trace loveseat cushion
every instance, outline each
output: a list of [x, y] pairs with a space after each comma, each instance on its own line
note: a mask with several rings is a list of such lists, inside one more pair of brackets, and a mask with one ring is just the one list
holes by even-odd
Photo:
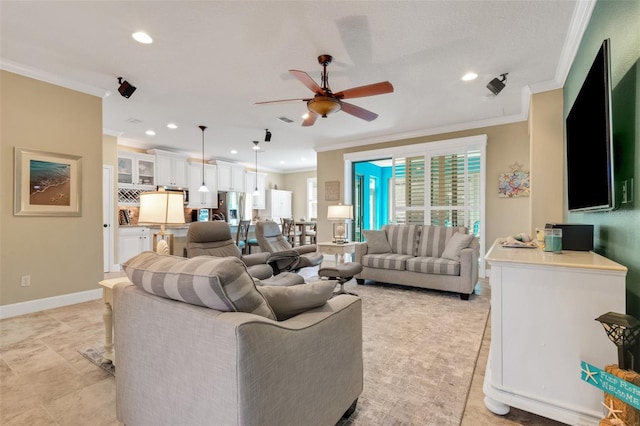
[[472, 234], [468, 234], [459, 232], [453, 234], [453, 236], [449, 239], [441, 256], [442, 258], [451, 260], [456, 261], [460, 261], [460, 254], [461, 250], [469, 246], [474, 237]]
[[450, 227], [442, 226], [424, 225], [421, 227], [420, 238], [416, 255], [422, 257], [441, 257], [449, 240], [451, 239], [454, 234], [459, 233], [467, 234], [467, 227]]
[[382, 228], [385, 230], [389, 244], [393, 253], [415, 256], [418, 240], [420, 233], [420, 227], [416, 225], [386, 225]]
[[363, 267], [367, 267], [403, 271], [406, 269], [406, 264], [407, 260], [413, 258], [413, 256], [405, 255], [403, 254], [390, 253], [386, 254], [367, 254], [362, 256], [361, 263]]
[[371, 254], [375, 254], [390, 253], [392, 250], [387, 238], [386, 232], [383, 230], [363, 230], [367, 245], [367, 253]]
[[458, 276], [460, 275], [460, 262], [442, 258], [428, 257], [414, 257], [406, 261], [406, 270], [408, 271], [432, 274]]
[[256, 288], [254, 281], [241, 260], [235, 257], [225, 257], [199, 256], [191, 258], [163, 255], [153, 252], [144, 252], [124, 262], [123, 267], [130, 280], [141, 289], [158, 296], [225, 312], [242, 312], [251, 313], [275, 320], [275, 315], [264, 297]]
[[305, 311], [324, 305], [333, 295], [336, 283], [335, 281], [318, 281], [312, 283], [285, 287], [281, 286], [262, 286], [258, 287], [258, 291], [264, 295], [279, 321], [285, 320]]

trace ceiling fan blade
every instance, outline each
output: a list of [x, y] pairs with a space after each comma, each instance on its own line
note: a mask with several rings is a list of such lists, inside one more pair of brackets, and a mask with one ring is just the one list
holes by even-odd
[[344, 99], [371, 96], [389, 93], [395, 91], [391, 83], [387, 81], [377, 83], [353, 88], [342, 91], [335, 94], [336, 98]]
[[324, 91], [306, 72], [298, 70], [289, 70], [290, 73], [312, 91], [317, 94], [324, 95]]
[[261, 104], [282, 103], [291, 102], [301, 101], [305, 101], [306, 102], [310, 100], [311, 99], [307, 99], [298, 98], [294, 99], [287, 99], [281, 100], [267, 101], [257, 102], [255, 103], [256, 105]]
[[342, 106], [341, 110], [349, 114], [367, 121], [371, 121], [375, 120], [378, 116], [378, 114], [372, 112], [360, 107], [346, 102], [342, 102]]
[[315, 121], [317, 120], [318, 116], [315, 112], [309, 111], [307, 116], [303, 122], [301, 126], [306, 127], [314, 125]]

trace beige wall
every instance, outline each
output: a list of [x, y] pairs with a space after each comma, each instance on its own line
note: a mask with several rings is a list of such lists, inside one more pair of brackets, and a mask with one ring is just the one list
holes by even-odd
[[[535, 171], [531, 176], [531, 209], [530, 213], [532, 227], [543, 228], [546, 223], [562, 223], [563, 213], [563, 154], [564, 150], [563, 131], [563, 93], [561, 89], [536, 94], [531, 97], [529, 118], [531, 170]], [[533, 228], [529, 232], [534, 232]]]
[[343, 157], [344, 153], [363, 151], [437, 141], [483, 134], [487, 134], [487, 186], [486, 205], [487, 219], [486, 230], [488, 247], [496, 238], [522, 232], [526, 232], [530, 229], [529, 210], [530, 198], [499, 198], [497, 189], [499, 174], [509, 171], [509, 166], [516, 162], [525, 165], [524, 169], [529, 171], [529, 139], [527, 121], [515, 123], [409, 139], [339, 150], [318, 153], [318, 178], [319, 216], [318, 237], [320, 241], [328, 241], [331, 237], [331, 229], [326, 218], [327, 203], [324, 199], [324, 186], [327, 181], [339, 179], [341, 187], [341, 198], [344, 193], [344, 162]]
[[[0, 156], [1, 171], [0, 226], [0, 302], [3, 306], [26, 301], [96, 289], [103, 276], [102, 231], [102, 100], [96, 97], [0, 70], [1, 143]], [[82, 217], [30, 217], [13, 215], [14, 173], [13, 159], [15, 147], [82, 156]], [[31, 275], [31, 286], [20, 287], [21, 275]]]
[[304, 218], [309, 219], [307, 212], [307, 178], [316, 178], [317, 174], [315, 170], [312, 171], [284, 174], [284, 189], [292, 191], [292, 210], [293, 218], [297, 219]]

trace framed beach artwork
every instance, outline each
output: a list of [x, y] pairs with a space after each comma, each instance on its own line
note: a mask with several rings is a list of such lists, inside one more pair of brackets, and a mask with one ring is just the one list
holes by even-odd
[[21, 216], [81, 216], [82, 172], [82, 158], [78, 156], [15, 148], [14, 167], [15, 171], [14, 182], [14, 215]]

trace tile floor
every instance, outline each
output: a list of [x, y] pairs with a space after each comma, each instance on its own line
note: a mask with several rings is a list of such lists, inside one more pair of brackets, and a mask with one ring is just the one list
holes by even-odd
[[[115, 405], [115, 379], [85, 359], [78, 353], [78, 349], [93, 342], [103, 342], [104, 332], [102, 316], [103, 308], [101, 299], [7, 319], [0, 321], [0, 422], [3, 426], [18, 425], [120, 425], [116, 418]], [[483, 405], [482, 384], [489, 347], [489, 327], [487, 329], [477, 364], [462, 423], [463, 426], [504, 425], [562, 425], [557, 422], [514, 409], [506, 416], [501, 417], [492, 414]], [[489, 291], [488, 283], [482, 282], [478, 291]]]

